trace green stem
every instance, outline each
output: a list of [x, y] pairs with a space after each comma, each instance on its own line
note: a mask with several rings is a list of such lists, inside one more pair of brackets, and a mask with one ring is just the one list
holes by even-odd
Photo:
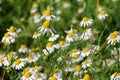
[[2, 80], [4, 80], [5, 72], [5, 70], [3, 70]]

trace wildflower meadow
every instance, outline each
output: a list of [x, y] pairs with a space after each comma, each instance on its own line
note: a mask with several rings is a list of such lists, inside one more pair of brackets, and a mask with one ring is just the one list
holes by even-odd
[[120, 80], [120, 0], [0, 0], [0, 80]]

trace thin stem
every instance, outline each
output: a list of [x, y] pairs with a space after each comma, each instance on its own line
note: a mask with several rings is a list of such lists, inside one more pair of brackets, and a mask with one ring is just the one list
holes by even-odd
[[3, 70], [2, 80], [4, 80], [5, 72], [5, 70]]

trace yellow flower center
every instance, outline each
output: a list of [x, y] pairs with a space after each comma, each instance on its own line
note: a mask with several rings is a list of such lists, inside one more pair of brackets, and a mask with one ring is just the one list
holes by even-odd
[[1, 57], [0, 59], [0, 63], [2, 63], [4, 61]]
[[111, 39], [115, 39], [117, 36], [119, 32], [118, 31], [114, 31], [110, 36]]
[[29, 78], [31, 75], [32, 74], [28, 71], [26, 72], [25, 72], [24, 76], [25, 78]]
[[80, 65], [76, 65], [78, 66], [75, 66], [75, 71], [76, 71], [80, 72], [82, 69]]
[[100, 12], [100, 15], [104, 15], [106, 12], [104, 10]]
[[74, 59], [77, 59], [79, 56], [80, 55], [75, 53], [73, 56]]
[[73, 32], [75, 34], [79, 31], [76, 29], [74, 29]]
[[106, 59], [106, 63], [109, 64], [111, 61], [111, 59]]
[[34, 69], [34, 71], [38, 70], [39, 66], [35, 66]]
[[60, 71], [57, 69], [55, 69], [54, 72], [56, 74]]
[[81, 20], [84, 22], [88, 21], [89, 18], [85, 17]]
[[52, 42], [48, 42], [47, 45], [47, 47], [52, 47], [53, 43]]
[[36, 74], [35, 78], [36, 77], [38, 79], [41, 77], [40, 74]]
[[15, 32], [15, 30], [14, 26], [11, 26], [9, 30], [9, 32]]
[[7, 60], [9, 61], [13, 60], [12, 59], [10, 55], [7, 55]]
[[28, 60], [33, 60], [35, 58], [32, 56], [28, 56]]
[[90, 78], [89, 74], [85, 74], [83, 80], [90, 80]]
[[19, 60], [18, 58], [15, 62], [16, 65], [19, 65], [21, 62], [20, 58]]
[[52, 77], [50, 77], [49, 80], [57, 80], [54, 76]]
[[87, 53], [88, 51], [87, 47], [86, 49], [85, 47], [82, 51], [84, 52], [82, 53]]
[[5, 33], [4, 37], [9, 37], [11, 35], [9, 33]]
[[69, 37], [67, 38], [72, 38], [73, 37], [73, 33], [69, 33], [67, 36]]
[[24, 49], [26, 48], [26, 45], [20, 45], [22, 46], [19, 48]]
[[51, 12], [50, 10], [45, 10], [44, 13], [46, 16], [50, 16]]
[[38, 51], [34, 48], [32, 48], [31, 51], [35, 53]]
[[34, 35], [37, 35], [38, 33], [39, 32], [34, 32]]
[[73, 53], [77, 52], [77, 49], [72, 49], [72, 51]]
[[50, 38], [55, 38], [55, 35], [51, 35]]
[[62, 46], [66, 43], [63, 41], [59, 41], [59, 45]]
[[88, 32], [88, 29], [86, 29], [82, 31], [85, 33]]
[[85, 65], [87, 65], [89, 63], [86, 59], [83, 63]]
[[27, 68], [24, 69], [24, 72], [28, 72], [29, 70], [28, 66]]
[[46, 20], [43, 24], [44, 29], [45, 28], [49, 28], [50, 26], [50, 20]]

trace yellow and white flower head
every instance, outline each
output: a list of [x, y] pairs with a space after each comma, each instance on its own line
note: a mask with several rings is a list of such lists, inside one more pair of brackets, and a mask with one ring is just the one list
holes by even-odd
[[84, 57], [89, 56], [91, 52], [92, 51], [87, 48], [83, 48], [81, 52], [81, 56]]
[[115, 72], [110, 76], [110, 80], [120, 80], [120, 73], [116, 72]]
[[110, 66], [115, 63], [115, 60], [113, 59], [108, 58], [107, 60], [106, 58], [105, 62], [104, 60], [102, 65], [103, 67]]
[[37, 2], [33, 2], [32, 6], [33, 8], [37, 8], [38, 7], [38, 3]]
[[83, 73], [82, 67], [80, 65], [76, 65], [74, 68], [74, 75], [78, 76], [79, 75], [81, 77]]
[[27, 53], [28, 51], [28, 49], [26, 45], [24, 44], [22, 44], [18, 50], [19, 53]]
[[91, 53], [94, 53], [100, 49], [101, 48], [97, 45], [92, 45], [90, 46], [89, 46]]
[[86, 40], [90, 39], [93, 35], [92, 29], [90, 27], [89, 29], [85, 29], [81, 35], [80, 38], [82, 40]]
[[86, 59], [88, 60], [84, 60], [82, 63], [82, 68], [84, 69], [91, 66], [92, 62], [90, 59]]
[[82, 80], [91, 80], [90, 75], [89, 74], [85, 74]]
[[38, 11], [38, 9], [33, 7], [32, 7], [30, 11], [31, 14], [33, 14]]
[[0, 68], [3, 64], [5, 55], [4, 54], [0, 54]]
[[33, 70], [35, 73], [41, 71], [42, 70], [42, 66], [37, 66], [37, 65], [33, 67]]
[[61, 7], [66, 8], [68, 8], [72, 5], [68, 2], [63, 2], [63, 6]]
[[58, 78], [62, 77], [62, 70], [55, 69], [54, 72], [53, 76], [57, 77]]
[[50, 20], [45, 20], [47, 21], [44, 21], [43, 25], [38, 28], [38, 31], [43, 34], [48, 33], [48, 32], [53, 33], [51, 29], [50, 28]]
[[91, 19], [87, 17], [83, 17], [83, 18], [79, 25], [82, 27], [85, 27], [91, 25], [93, 23], [93, 19]]
[[25, 57], [26, 62], [30, 63], [38, 61], [39, 57], [30, 55], [26, 58]]
[[35, 13], [33, 16], [33, 19], [34, 23], [39, 23], [40, 21], [40, 14], [39, 13]]
[[35, 76], [35, 80], [46, 80], [47, 79], [47, 75], [43, 73], [36, 73]]
[[7, 30], [11, 37], [12, 35], [13, 38], [18, 37], [16, 30], [14, 26], [12, 26], [8, 29]]
[[118, 48], [114, 47], [111, 51], [112, 56], [113, 55], [118, 55], [116, 54], [120, 53], [120, 48]]
[[66, 47], [70, 45], [71, 44], [65, 41], [61, 40], [57, 43], [59, 44], [55, 44], [55, 48], [57, 49]]
[[108, 18], [108, 14], [103, 10], [99, 12], [101, 13], [98, 14], [98, 19], [102, 20], [106, 19], [107, 16]]
[[29, 71], [25, 71], [23, 74], [23, 75], [20, 80], [37, 80], [35, 78], [35, 74], [33, 74], [33, 73]]
[[104, 10], [104, 9], [99, 3], [97, 6], [97, 11], [100, 12], [100, 11]]
[[16, 59], [12, 65], [12, 66], [15, 70], [19, 70], [23, 68], [24, 67], [26, 63], [25, 59], [21, 58], [17, 59]]
[[49, 20], [51, 20], [57, 18], [53, 15], [51, 15], [51, 11], [48, 9], [47, 11], [46, 9], [43, 13], [43, 16], [41, 16], [40, 20], [44, 19]]
[[51, 78], [50, 76], [48, 80], [62, 80], [62, 77], [51, 76]]
[[115, 45], [115, 44], [120, 42], [120, 33], [117, 31], [113, 31], [115, 32], [111, 33], [107, 39], [107, 44]]
[[39, 58], [40, 57], [40, 53], [38, 52], [37, 48], [31, 48], [29, 51], [29, 55], [31, 55]]
[[74, 37], [73, 39], [74, 35], [73, 33], [68, 33], [66, 37], [66, 42], [73, 42], [74, 41]]
[[50, 54], [52, 54], [55, 50], [55, 46], [52, 42], [48, 42], [46, 46], [46, 49], [43, 49], [43, 53], [47, 56]]
[[4, 56], [4, 60], [3, 65], [6, 66], [10, 66], [12, 59], [12, 57], [9, 53], [5, 58]]
[[83, 57], [80, 55], [81, 51], [76, 49], [72, 49], [70, 55], [72, 64], [73, 63], [75, 63], [80, 61], [83, 60]]
[[59, 34], [51, 34], [51, 35], [48, 40], [49, 41], [53, 42], [59, 38]]
[[34, 39], [36, 39], [42, 34], [35, 31], [32, 37]]
[[1, 42], [5, 44], [10, 44], [15, 42], [15, 38], [14, 38], [10, 35], [11, 34], [7, 32], [7, 33], [4, 34], [4, 37], [3, 37]]

